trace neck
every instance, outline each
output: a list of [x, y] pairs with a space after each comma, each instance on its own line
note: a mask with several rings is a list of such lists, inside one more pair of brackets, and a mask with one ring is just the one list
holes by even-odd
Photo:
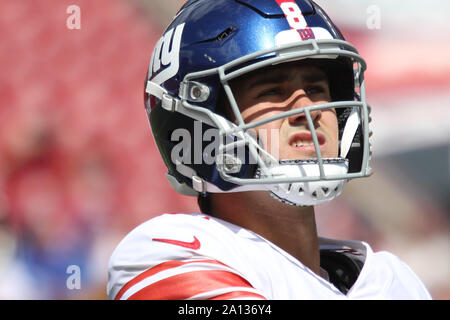
[[298, 207], [286, 205], [274, 199], [265, 191], [256, 191], [252, 192], [232, 193], [215, 194], [211, 196], [212, 212], [214, 216], [252, 231], [270, 241], [287, 252], [317, 274], [319, 274], [320, 264], [320, 260], [317, 231], [314, 211], [314, 207]]

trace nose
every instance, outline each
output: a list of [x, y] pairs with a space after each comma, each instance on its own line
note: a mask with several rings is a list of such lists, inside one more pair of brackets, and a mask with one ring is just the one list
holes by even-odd
[[[306, 107], [314, 105], [314, 104], [309, 98], [304, 95], [300, 96], [299, 95], [293, 103], [292, 110]], [[301, 113], [289, 117], [288, 120], [290, 125], [296, 125], [307, 124], [307, 119], [305, 113]], [[322, 111], [320, 110], [312, 110], [314, 111], [309, 111], [309, 113], [313, 122], [313, 123], [317, 123], [320, 119], [322, 115]]]

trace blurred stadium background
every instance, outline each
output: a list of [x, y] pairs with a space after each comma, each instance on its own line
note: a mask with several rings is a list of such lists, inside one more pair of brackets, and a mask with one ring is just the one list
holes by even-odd
[[[153, 46], [184, 0], [0, 0], [0, 299], [105, 299], [106, 269], [110, 253], [124, 235], [141, 222], [164, 212], [197, 211], [195, 199], [177, 195], [165, 180], [165, 170], [149, 131], [142, 100], [145, 73]], [[351, 182], [342, 197], [332, 203], [318, 207], [318, 223], [321, 236], [365, 240], [377, 250], [388, 250], [398, 255], [421, 277], [435, 299], [450, 299], [450, 46], [449, 1], [317, 0], [340, 27], [347, 39], [359, 49], [369, 66], [366, 78], [369, 101], [372, 107], [374, 142], [373, 177]], [[75, 4], [81, 9], [81, 28], [70, 30], [66, 25], [68, 6]], [[66, 285], [69, 265], [77, 265], [81, 271], [81, 289], [70, 290]]]

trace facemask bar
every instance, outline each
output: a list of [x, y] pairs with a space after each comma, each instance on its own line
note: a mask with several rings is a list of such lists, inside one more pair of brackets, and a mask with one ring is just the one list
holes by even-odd
[[[226, 181], [242, 186], [285, 183], [307, 181], [353, 179], [370, 175], [369, 161], [370, 157], [369, 150], [370, 146], [368, 124], [369, 113], [366, 98], [365, 85], [363, 75], [367, 65], [354, 46], [342, 40], [309, 40], [300, 42], [288, 44], [275, 49], [264, 50], [242, 57], [220, 67], [198, 72], [187, 74], [182, 83], [187, 84], [198, 79], [218, 74], [238, 124], [235, 125], [209, 110], [190, 103], [190, 99], [180, 90], [181, 100], [172, 99], [172, 111], [176, 110], [184, 114], [219, 128], [221, 136], [234, 135], [239, 140], [226, 145], [222, 143], [220, 147], [221, 152], [246, 144], [251, 154], [257, 160], [261, 170], [266, 171], [267, 167], [260, 154], [264, 154], [267, 159], [271, 156], [261, 148], [250, 135], [245, 133], [250, 129], [269, 122], [283, 118], [304, 113], [312, 135], [320, 174], [313, 177], [302, 177], [280, 178], [273, 177], [245, 179], [236, 177], [228, 174], [222, 170], [219, 170], [221, 177]], [[354, 83], [359, 87], [360, 101], [342, 101], [310, 106], [292, 110], [258, 121], [247, 124], [243, 121], [239, 108], [229, 85], [229, 81], [255, 70], [280, 63], [308, 58], [317, 58], [326, 57], [331, 57], [344, 56], [350, 58], [360, 66]], [[360, 172], [329, 176], [325, 175], [324, 165], [317, 137], [311, 117], [310, 111], [334, 108], [351, 107], [359, 113], [364, 142], [362, 164]], [[276, 56], [249, 65], [245, 64], [271, 53], [276, 53]], [[236, 68], [241, 65], [246, 65], [241, 68]]]
[[[352, 103], [346, 102], [339, 102], [316, 105], [304, 108], [300, 108], [292, 110], [255, 122], [236, 127], [225, 132], [225, 134], [232, 134], [241, 131], [246, 131], [260, 125], [283, 118], [304, 113], [306, 117], [310, 130], [315, 148], [316, 156], [316, 160], [319, 167], [320, 176], [312, 177], [283, 178], [251, 179], [245, 179], [237, 178], [221, 172], [223, 179], [234, 183], [245, 184], [249, 184], [254, 183], [258, 184], [281, 183], [326, 180], [331, 180], [350, 179], [362, 177], [369, 175], [370, 171], [366, 169], [368, 166], [367, 152], [364, 150], [362, 169], [361, 172], [344, 174], [346, 175], [325, 175], [323, 165], [324, 162], [321, 154], [316, 131], [310, 113], [312, 111], [343, 107], [353, 107], [358, 113], [362, 114], [361, 118], [364, 119], [364, 104], [356, 101]], [[253, 156], [261, 158], [261, 155], [257, 155], [258, 151], [266, 156], [269, 156], [266, 150], [261, 149], [256, 143], [248, 144]], [[233, 147], [241, 147], [242, 141], [227, 144], [222, 150], [232, 150]], [[257, 162], [262, 171], [268, 171], [266, 161]], [[365, 144], [363, 149], [367, 149], [367, 144]], [[273, 158], [273, 163], [278, 160]]]

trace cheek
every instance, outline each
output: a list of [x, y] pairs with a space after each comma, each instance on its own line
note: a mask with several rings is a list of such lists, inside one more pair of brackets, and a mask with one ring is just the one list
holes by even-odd
[[277, 120], [255, 128], [254, 130], [257, 132], [257, 136], [260, 144], [264, 149], [270, 153], [275, 156], [279, 153], [280, 129], [283, 121]]
[[[254, 128], [250, 129], [249, 132], [252, 136], [257, 137], [259, 143], [263, 148], [265, 150], [275, 156], [276, 158], [279, 152], [280, 129], [283, 123], [283, 119], [278, 120], [272, 121]], [[274, 109], [270, 110], [270, 107], [264, 104], [257, 104], [249, 107], [243, 108], [241, 110], [241, 114], [243, 119], [245, 123], [249, 123], [265, 119], [271, 116], [276, 115], [284, 111]]]
[[322, 114], [322, 121], [323, 119], [322, 126], [325, 131], [326, 131], [327, 137], [329, 144], [329, 148], [327, 148], [330, 152], [329, 156], [332, 157], [337, 157], [338, 155], [338, 148], [339, 144], [338, 137], [338, 123], [337, 118], [335, 113], [331, 111], [327, 111]]
[[323, 120], [324, 118], [323, 126], [326, 127], [329, 132], [330, 136], [331, 136], [337, 139], [338, 137], [338, 123], [337, 118], [335, 113], [331, 112], [326, 112], [324, 115]]
[[[280, 134], [282, 123], [283, 125], [283, 119], [280, 120], [272, 121], [254, 128], [250, 129], [249, 132], [254, 137], [256, 136], [260, 145], [265, 151], [269, 152], [273, 156], [277, 158], [279, 153]], [[269, 115], [265, 115], [264, 117], [259, 117], [252, 121], [256, 121], [264, 119]]]
[[248, 105], [250, 104], [244, 102], [240, 104], [238, 103], [239, 108], [240, 106], [240, 111], [243, 119], [245, 123], [249, 123], [261, 120], [267, 117], [267, 113], [263, 112], [264, 110], [264, 105], [259, 104], [253, 105]]
[[[248, 124], [249, 123], [259, 121], [278, 114], [281, 112], [279, 111], [272, 111], [267, 112], [265, 107], [257, 105], [246, 109], [241, 112], [244, 122]], [[264, 137], [268, 136], [270, 138], [272, 132], [279, 132], [280, 129], [283, 123], [283, 119], [273, 121], [269, 122], [251, 129], [252, 131], [257, 133], [258, 137]]]

